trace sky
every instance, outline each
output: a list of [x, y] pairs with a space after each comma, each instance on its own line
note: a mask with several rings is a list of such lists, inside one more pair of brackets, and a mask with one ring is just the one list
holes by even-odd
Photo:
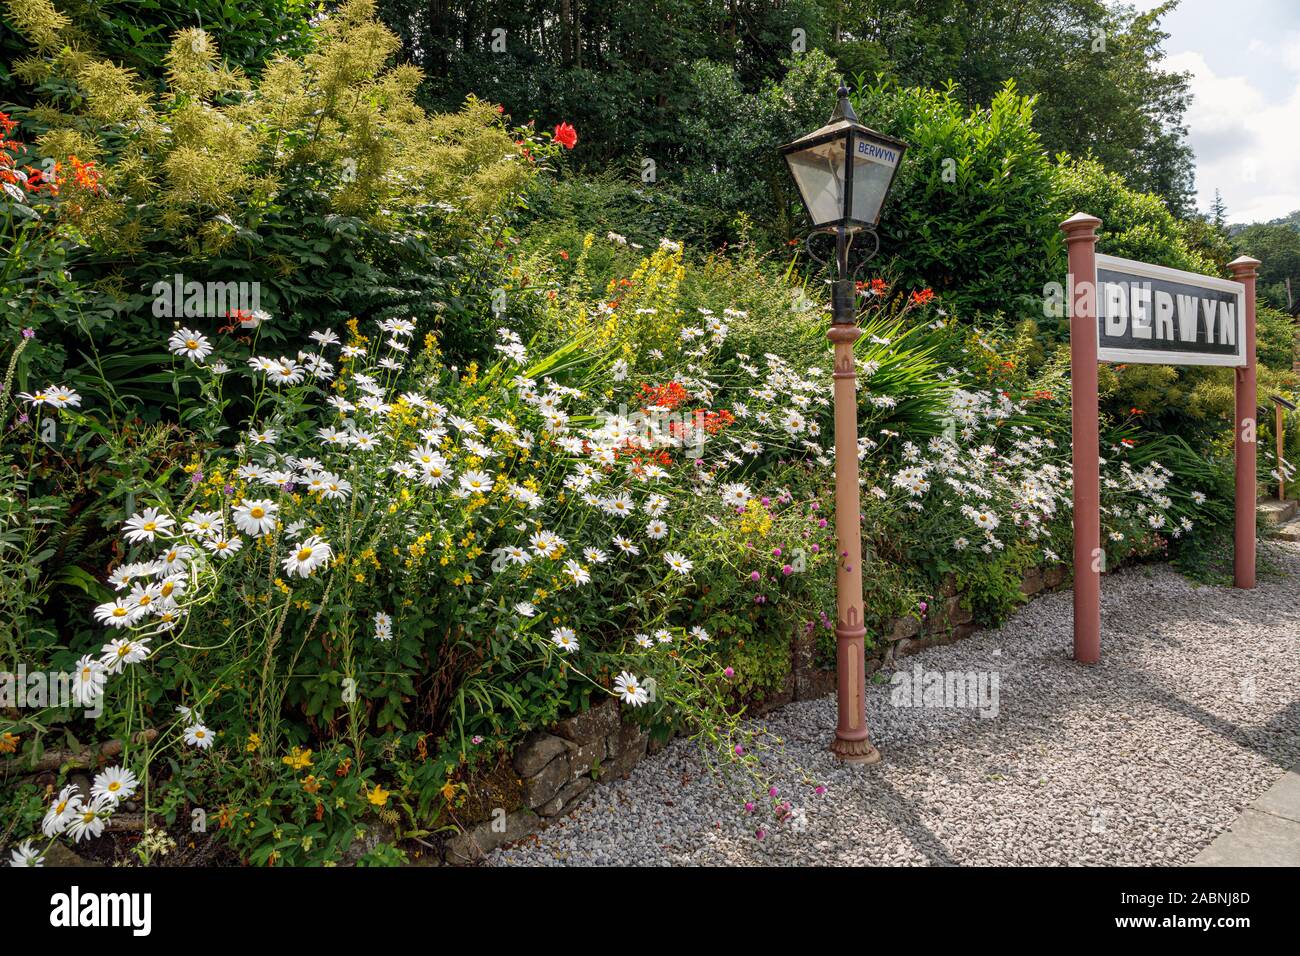
[[[1190, 88], [1194, 98], [1185, 118], [1196, 164], [1197, 209], [1208, 212], [1217, 187], [1223, 198], [1229, 222], [1244, 223], [1278, 218], [1300, 208], [1300, 0], [1181, 0], [1177, 9], [1162, 20], [1162, 28], [1171, 35], [1165, 44], [1164, 69], [1192, 74]], [[1145, 11], [1159, 5], [1159, 0], [1133, 0], [1132, 5]]]

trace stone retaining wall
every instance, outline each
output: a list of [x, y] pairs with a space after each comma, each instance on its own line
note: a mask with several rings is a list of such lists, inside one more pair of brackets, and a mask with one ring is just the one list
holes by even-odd
[[504, 791], [506, 805], [494, 807], [485, 819], [452, 838], [446, 845], [447, 863], [470, 863], [497, 846], [523, 838], [549, 820], [570, 812], [597, 783], [626, 775], [647, 753], [653, 751], [648, 733], [638, 726], [622, 721], [618, 701], [609, 697], [584, 712], [562, 720], [547, 732], [534, 732], [514, 752], [511, 763], [518, 787]]
[[[896, 658], [912, 654], [926, 647], [947, 644], [967, 637], [979, 629], [970, 610], [964, 607], [962, 596], [957, 593], [955, 578], [951, 573], [944, 579], [936, 604], [924, 621], [911, 616], [894, 619], [883, 644], [868, 650], [864, 669], [869, 676], [885, 666], [892, 665]], [[835, 670], [819, 667], [816, 662], [817, 633], [797, 633], [792, 643], [792, 668], [784, 686], [752, 709], [755, 714], [763, 714], [793, 701], [816, 699], [836, 691]], [[1032, 568], [1025, 576], [1020, 589], [1028, 597], [1058, 588], [1064, 583], [1067, 572], [1064, 565], [1043, 568]]]
[[[445, 843], [445, 862], [452, 864], [474, 863], [492, 849], [525, 838], [551, 820], [570, 812], [599, 783], [627, 775], [641, 759], [657, 750], [643, 729], [622, 720], [618, 701], [609, 697], [582, 713], [564, 719], [546, 732], [534, 732], [514, 752], [510, 767], [486, 779], [469, 802], [474, 809], [463, 830]], [[923, 621], [913, 617], [896, 619], [884, 643], [868, 652], [866, 675], [926, 647], [951, 643], [978, 630], [955, 587], [955, 580], [950, 574], [941, 587], [934, 611]], [[783, 687], [750, 710], [761, 715], [793, 701], [819, 698], [836, 690], [836, 672], [816, 666], [816, 633], [799, 633], [792, 642], [790, 671]], [[1032, 568], [1021, 585], [1027, 597], [1059, 587], [1067, 576], [1065, 567]]]

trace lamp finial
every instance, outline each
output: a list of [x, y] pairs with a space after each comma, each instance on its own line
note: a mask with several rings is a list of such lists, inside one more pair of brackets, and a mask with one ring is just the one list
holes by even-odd
[[833, 123], [842, 120], [857, 123], [858, 119], [849, 98], [850, 91], [843, 79], [837, 91], [837, 104], [829, 122]]

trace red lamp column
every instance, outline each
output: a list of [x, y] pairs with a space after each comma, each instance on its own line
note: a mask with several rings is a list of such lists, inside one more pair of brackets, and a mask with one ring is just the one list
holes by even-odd
[[835, 518], [838, 546], [836, 643], [837, 647], [838, 723], [831, 751], [844, 762], [868, 764], [880, 761], [880, 753], [870, 742], [865, 713], [865, 637], [861, 556], [861, 513], [859, 480], [856, 372], [853, 345], [862, 333], [857, 325], [854, 283], [847, 276], [847, 245], [842, 232], [839, 238], [840, 280], [833, 284], [833, 323], [827, 334], [834, 348]]

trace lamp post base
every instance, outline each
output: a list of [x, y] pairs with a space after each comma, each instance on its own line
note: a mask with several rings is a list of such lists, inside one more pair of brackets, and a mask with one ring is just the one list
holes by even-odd
[[881, 753], [865, 738], [858, 740], [847, 740], [837, 736], [830, 745], [830, 749], [841, 762], [850, 764], [863, 765], [875, 764], [881, 760]]

